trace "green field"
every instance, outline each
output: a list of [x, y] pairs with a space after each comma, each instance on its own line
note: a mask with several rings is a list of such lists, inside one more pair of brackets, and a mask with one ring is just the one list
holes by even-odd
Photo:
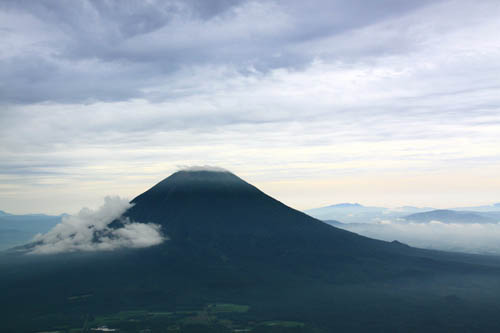
[[273, 320], [269, 321], [258, 321], [247, 313], [252, 309], [247, 305], [224, 303], [211, 303], [199, 309], [185, 309], [177, 311], [159, 311], [137, 310], [122, 311], [105, 315], [96, 316], [86, 321], [83, 328], [68, 328], [54, 332], [95, 332], [96, 328], [103, 327], [119, 330], [119, 332], [238, 332], [291, 332], [302, 332], [306, 325], [302, 322]]

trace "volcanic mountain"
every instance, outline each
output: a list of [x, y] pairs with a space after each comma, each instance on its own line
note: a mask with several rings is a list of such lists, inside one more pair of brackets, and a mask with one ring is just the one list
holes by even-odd
[[293, 209], [272, 198], [235, 175], [226, 171], [178, 171], [131, 201], [134, 206], [126, 212], [125, 216], [136, 222], [151, 222], [160, 224], [170, 239], [164, 246], [190, 252], [196, 249], [205, 253], [214, 251], [221, 255], [239, 260], [245, 257], [255, 257], [263, 255], [268, 258], [293, 254], [304, 255], [351, 256], [356, 253], [373, 254], [373, 250], [385, 252], [391, 249], [400, 250], [398, 246], [364, 237], [332, 227], [303, 213]]
[[[227, 171], [185, 170], [175, 173], [132, 200], [133, 206], [126, 211], [123, 217], [112, 222], [110, 228], [119, 228], [128, 222], [159, 224], [168, 239], [160, 244], [146, 248], [99, 252], [50, 255], [26, 255], [15, 252], [0, 258], [0, 285], [5, 286], [0, 295], [0, 310], [4, 315], [2, 326], [13, 332], [17, 331], [54, 330], [54, 321], [73, 328], [76, 322], [84, 326], [95, 316], [128, 310], [171, 311], [198, 307], [217, 302], [249, 305], [252, 310], [245, 318], [252, 321], [280, 319], [312, 323], [315, 332], [329, 332], [333, 330], [366, 331], [382, 327], [384, 331], [409, 331], [408, 325], [418, 325], [418, 318], [429, 318], [438, 313], [444, 320], [450, 316], [447, 300], [433, 297], [435, 288], [441, 293], [453, 293], [452, 301], [472, 294], [463, 279], [470, 280], [470, 272], [480, 276], [483, 284], [485, 275], [499, 281], [498, 261], [488, 258], [414, 249], [398, 242], [385, 242], [371, 239], [333, 227], [285, 205]], [[500, 290], [499, 286], [489, 284], [483, 290]], [[489, 314], [489, 309], [480, 308], [480, 315]], [[461, 288], [449, 291], [451, 285]], [[206, 327], [199, 331], [208, 332]]]

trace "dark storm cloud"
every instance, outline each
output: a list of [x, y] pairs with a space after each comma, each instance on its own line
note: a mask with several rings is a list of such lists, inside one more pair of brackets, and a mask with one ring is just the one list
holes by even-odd
[[163, 99], [172, 95], [169, 91], [154, 95], [148, 93], [148, 88], [160, 85], [181, 69], [200, 66], [227, 66], [244, 75], [255, 69], [262, 72], [277, 68], [302, 68], [318, 57], [344, 60], [376, 53], [391, 53], [406, 45], [402, 44], [382, 43], [375, 47], [356, 48], [333, 45], [311, 46], [306, 44], [353, 29], [358, 29], [388, 18], [405, 14], [429, 2], [392, 1], [358, 1], [279, 1], [275, 2], [225, 1], [84, 1], [59, 2], [51, 1], [4, 1], [0, 6], [2, 17], [6, 18], [1, 26], [4, 52], [0, 60], [0, 101], [10, 103], [31, 103], [43, 101], [68, 102], [122, 101], [134, 98]]

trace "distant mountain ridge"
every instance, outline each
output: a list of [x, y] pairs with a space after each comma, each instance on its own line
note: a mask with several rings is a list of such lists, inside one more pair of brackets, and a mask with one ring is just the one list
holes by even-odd
[[428, 207], [422, 208], [409, 206], [399, 207], [395, 209], [391, 209], [383, 207], [369, 206], [364, 206], [358, 203], [341, 203], [323, 207], [306, 210], [305, 213], [321, 220], [337, 220], [346, 223], [373, 223], [385, 219], [394, 219], [413, 213], [426, 211], [433, 209]]
[[43, 233], [47, 232], [61, 221], [63, 215], [57, 216], [53, 216], [41, 214], [30, 214], [20, 215], [10, 214], [4, 211], [0, 211], [0, 251], [19, 245], [26, 243], [38, 233]]
[[[475, 223], [495, 223], [500, 221], [500, 203], [487, 206], [482, 206], [462, 207], [450, 209], [436, 209], [429, 207], [424, 207], [404, 206], [390, 209], [390, 208], [368, 206], [364, 206], [358, 203], [341, 203], [313, 209], [305, 210], [306, 213], [321, 220], [337, 220], [346, 223], [377, 223], [384, 220], [388, 220], [395, 221], [399, 219], [407, 220], [412, 219], [416, 221], [420, 219], [424, 222], [425, 212], [436, 217], [441, 216], [442, 220], [449, 221], [454, 220], [460, 223], [466, 223], [467, 218]], [[442, 213], [430, 213], [428, 212], [438, 211]], [[424, 215], [411, 216], [414, 214], [424, 214]]]

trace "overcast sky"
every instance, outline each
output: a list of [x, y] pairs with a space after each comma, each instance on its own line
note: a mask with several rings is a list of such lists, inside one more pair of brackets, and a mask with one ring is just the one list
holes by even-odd
[[303, 209], [341, 202], [359, 202], [369, 205], [399, 206], [405, 204], [440, 207], [500, 202], [500, 0], [487, 1], [352, 1], [231, 1], [227, 0], [153, 1], [0, 1], [0, 210], [16, 213], [39, 212], [51, 213], [74, 212], [83, 206], [96, 206], [107, 195], [120, 195], [131, 199], [184, 165], [213, 165], [227, 168], [285, 203]]

